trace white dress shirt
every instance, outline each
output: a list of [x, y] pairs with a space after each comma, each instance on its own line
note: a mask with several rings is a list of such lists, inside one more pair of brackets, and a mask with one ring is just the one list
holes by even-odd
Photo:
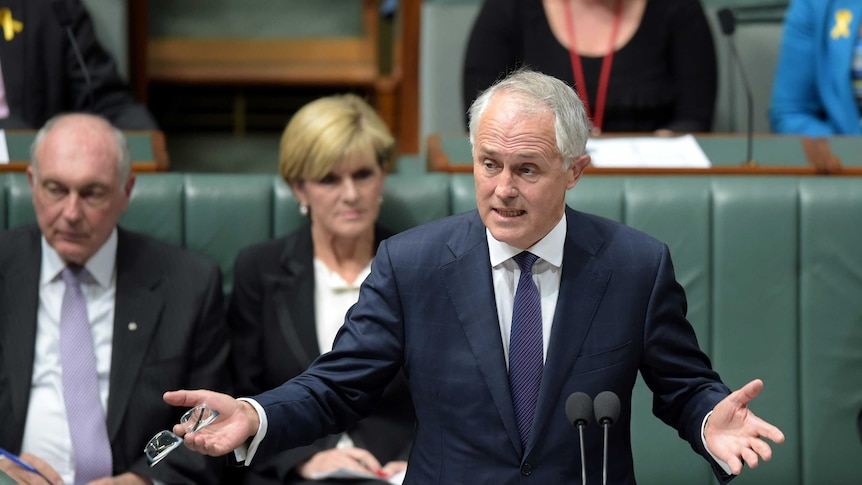
[[[559, 292], [563, 251], [566, 234], [566, 220], [564, 216], [545, 237], [526, 250], [539, 257], [533, 267], [533, 280], [537, 287], [541, 298], [541, 312], [543, 328], [543, 356], [546, 360], [550, 334]], [[492, 277], [502, 342], [505, 357], [508, 366], [509, 349], [515, 292], [521, 273], [517, 263], [511, 258], [524, 251], [497, 240], [491, 234], [486, 228], [486, 236], [489, 248]]]
[[[35, 353], [32, 382], [22, 447], [22, 452], [30, 453], [47, 461], [61, 476], [65, 483], [74, 483], [74, 457], [64, 401], [60, 352], [60, 321], [62, 302], [65, 286], [61, 274], [66, 265], [57, 253], [42, 237], [42, 253]], [[104, 411], [107, 406], [112, 344], [116, 282], [115, 268], [117, 244], [117, 233], [116, 228], [104, 245], [86, 262], [85, 268], [95, 282], [81, 284], [81, 290], [87, 301], [87, 310], [92, 330], [101, 403]]]
[[329, 268], [318, 258], [314, 258], [315, 297], [316, 333], [321, 354], [328, 352], [332, 349], [334, 339], [344, 322], [347, 311], [358, 300], [360, 285], [370, 273], [370, 263], [362, 270], [353, 283], [346, 282], [340, 275]]

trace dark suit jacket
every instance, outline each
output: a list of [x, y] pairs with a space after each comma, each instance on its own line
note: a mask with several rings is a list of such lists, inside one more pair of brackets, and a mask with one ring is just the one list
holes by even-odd
[[[313, 262], [314, 255], [310, 224], [285, 237], [256, 244], [241, 251], [236, 260], [234, 284], [228, 316], [232, 342], [232, 366], [237, 394], [253, 395], [275, 387], [303, 372], [320, 354], [316, 332], [314, 300], [315, 284]], [[350, 435], [357, 446], [368, 450], [383, 463], [394, 460], [406, 460], [414, 432], [415, 418], [406, 381], [400, 374], [385, 390], [381, 399], [367, 417], [350, 428]], [[311, 445], [283, 452], [267, 460], [255, 460], [251, 468], [246, 470], [245, 484], [284, 483], [306, 483], [291, 470], [298, 464], [318, 452], [335, 447], [339, 435], [332, 435], [318, 440]], [[377, 243], [392, 234], [378, 226], [376, 233]]]
[[[221, 289], [221, 276], [217, 266], [192, 253], [145, 236], [120, 229], [118, 236], [115, 317], [107, 415], [107, 426], [113, 452], [114, 474], [131, 471], [172, 484], [217, 483], [222, 460], [201, 456], [181, 447], [155, 467], [149, 467], [143, 452], [144, 445], [158, 431], [172, 428], [183, 412], [164, 403], [161, 396], [167, 390], [204, 387], [229, 390], [225, 368], [229, 352]], [[40, 230], [35, 225], [16, 228], [0, 233], [0, 387], [0, 416], [4, 417], [0, 432], [0, 446], [14, 453], [20, 453], [32, 379], [41, 259]], [[129, 328], [130, 321], [138, 323], [135, 331]]]
[[[408, 377], [418, 422], [405, 484], [479, 485], [580, 483], [579, 437], [567, 420], [564, 409], [567, 396], [579, 390], [594, 397], [603, 390], [615, 391], [623, 406], [617, 423], [610, 429], [609, 484], [635, 483], [630, 442], [631, 393], [639, 370], [654, 393], [654, 414], [676, 429], [700, 454], [707, 456], [699, 435], [706, 412], [729, 393], [698, 347], [693, 329], [685, 318], [686, 305], [683, 288], [676, 282], [667, 246], [642, 233], [606, 219], [566, 209], [567, 227], [559, 295], [530, 442], [523, 447], [518, 436], [496, 310], [485, 228], [476, 210], [413, 229], [382, 242], [357, 304], [351, 310], [333, 351], [321, 357], [306, 373], [276, 389], [254, 397], [266, 411], [270, 426], [258, 452], [264, 454], [305, 442], [348, 425], [372, 407], [380, 390], [403, 367]], [[601, 483], [602, 442], [599, 425], [588, 426], [585, 440], [589, 483]]]
[[10, 109], [10, 118], [0, 121], [0, 128], [39, 129], [52, 115], [72, 111], [84, 111], [100, 114], [122, 129], [158, 129], [156, 122], [145, 108], [134, 100], [126, 85], [119, 75], [113, 59], [98, 42], [89, 15], [79, 0], [65, 0], [72, 19], [71, 28], [91, 78], [92, 87], [88, 88], [83, 72], [75, 55], [64, 27], [59, 24], [51, 5], [54, 0], [4, 0], [0, 5], [11, 9], [12, 17], [23, 24], [23, 29], [8, 41], [0, 34], [0, 59], [7, 99]]

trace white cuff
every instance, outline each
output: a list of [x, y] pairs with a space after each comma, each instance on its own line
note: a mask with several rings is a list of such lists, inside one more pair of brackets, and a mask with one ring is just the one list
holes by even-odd
[[234, 454], [237, 462], [246, 466], [250, 465], [252, 461], [260, 443], [265, 437], [268, 427], [268, 423], [265, 412], [258, 402], [249, 398], [238, 398], [238, 400], [247, 402], [254, 408], [258, 415], [260, 423], [257, 433], [253, 437], [251, 442], [246, 444], [244, 443], [234, 450]]
[[705, 417], [702, 423], [701, 430], [701, 437], [703, 445], [706, 450], [712, 458], [722, 469], [726, 474], [731, 475], [732, 472], [728, 464], [723, 461], [715, 456], [709, 449], [706, 442], [705, 433], [705, 427], [708, 420], [712, 413], [711, 410]]

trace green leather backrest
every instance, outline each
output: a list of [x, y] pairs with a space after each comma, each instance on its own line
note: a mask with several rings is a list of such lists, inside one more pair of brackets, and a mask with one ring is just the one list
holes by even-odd
[[[120, 223], [123, 227], [150, 235], [173, 244], [182, 245], [217, 262], [223, 271], [225, 293], [229, 296], [232, 284], [234, 258], [240, 249], [256, 242], [287, 234], [304, 224], [306, 219], [298, 213], [298, 207], [291, 191], [279, 176], [259, 174], [197, 174], [160, 173], [138, 175], [130, 204]], [[396, 232], [448, 215], [451, 211], [449, 203], [448, 176], [444, 174], [409, 173], [388, 175], [386, 180], [380, 217], [380, 224]], [[0, 197], [0, 229], [35, 222], [30, 189], [25, 173], [0, 174], [0, 184], [6, 197]]]
[[711, 294], [713, 320], [711, 353], [715, 367], [731, 389], [739, 388], [753, 378], [760, 377], [765, 381], [765, 390], [752, 405], [753, 410], [784, 430], [789, 446], [776, 447], [773, 462], [739, 476], [739, 483], [758, 484], [799, 484], [799, 448], [798, 327], [798, 282], [799, 200], [797, 178], [729, 178], [715, 179], [712, 184], [713, 221], [712, 226], [712, 255], [714, 275]]
[[26, 174], [20, 173], [10, 173], [6, 175], [6, 204], [7, 208], [6, 221], [7, 227], [12, 227], [35, 221], [35, 214], [32, 205], [31, 196], [31, 192]]
[[800, 284], [799, 291], [800, 304], [799, 375], [801, 414], [802, 479], [805, 484], [840, 484], [859, 483], [862, 476], [862, 444], [857, 434], [856, 419], [862, 405], [862, 192], [859, 178], [828, 179], [812, 178], [801, 181], [799, 185], [801, 208], [799, 271]]

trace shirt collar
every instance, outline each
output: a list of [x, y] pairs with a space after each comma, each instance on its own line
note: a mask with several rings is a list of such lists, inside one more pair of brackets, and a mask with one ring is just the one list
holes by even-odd
[[[561, 219], [547, 235], [531, 247], [526, 250], [534, 254], [543, 260], [558, 268], [562, 267], [563, 250], [566, 234], [567, 224], [565, 213]], [[495, 267], [510, 259], [524, 250], [512, 246], [506, 243], [497, 240], [491, 235], [490, 231], [486, 228], [486, 236], [489, 248], [491, 266]]]
[[320, 285], [334, 292], [341, 291], [358, 290], [361, 284], [370, 273], [371, 262], [359, 273], [354, 283], [348, 283], [337, 273], [329, 269], [323, 261], [314, 257], [315, 277]]
[[[108, 239], [84, 265], [90, 276], [101, 286], [105, 287], [110, 286], [115, 268], [118, 237], [115, 227]], [[40, 286], [43, 286], [56, 280], [66, 265], [58, 253], [47, 241], [43, 235], [41, 239], [42, 259]]]

